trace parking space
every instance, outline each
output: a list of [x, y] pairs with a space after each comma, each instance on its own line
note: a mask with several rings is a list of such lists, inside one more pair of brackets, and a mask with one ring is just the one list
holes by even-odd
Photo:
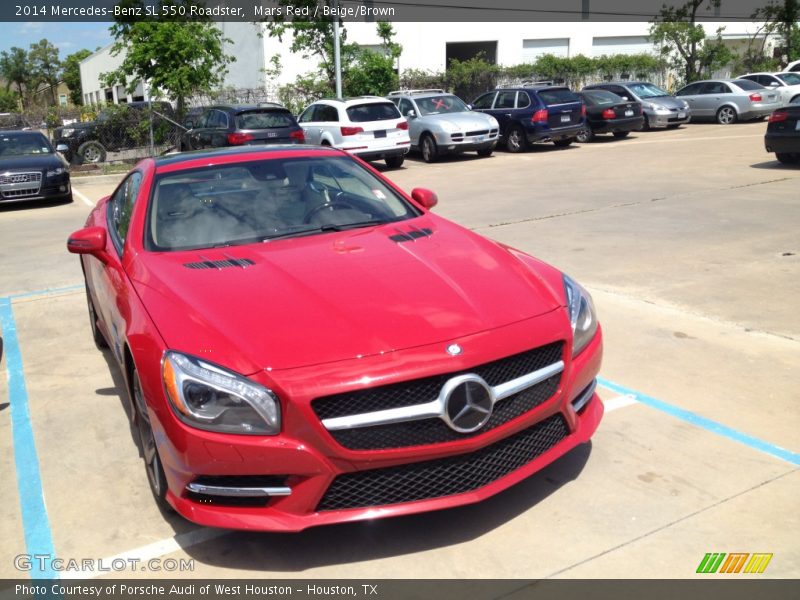
[[[203, 529], [156, 509], [124, 410], [121, 377], [110, 354], [98, 351], [91, 343], [79, 262], [64, 249], [68, 234], [83, 225], [91, 203], [113, 190], [115, 178], [75, 179], [76, 201], [70, 205], [0, 207], [3, 269], [0, 275], [0, 328], [4, 346], [0, 387], [0, 481], [0, 577], [19, 577], [13, 557], [42, 550], [66, 558], [193, 558], [192, 577], [427, 578], [436, 575], [458, 578], [627, 577], [691, 578], [706, 552], [773, 553], [764, 577], [800, 576], [800, 520], [796, 511], [800, 490], [797, 381], [800, 369], [799, 277], [800, 169], [779, 165], [763, 148], [764, 122], [729, 126], [693, 125], [676, 130], [635, 133], [625, 140], [605, 140], [558, 150], [549, 145], [518, 155], [496, 152], [491, 158], [451, 157], [431, 165], [412, 158], [402, 169], [384, 172], [406, 190], [426, 186], [439, 193], [437, 213], [552, 263], [582, 282], [592, 292], [606, 336], [600, 393], [608, 408], [594, 439], [513, 488], [477, 505], [411, 517], [313, 529], [297, 534], [262, 534]], [[104, 576], [153, 576], [148, 572], [126, 570]]]

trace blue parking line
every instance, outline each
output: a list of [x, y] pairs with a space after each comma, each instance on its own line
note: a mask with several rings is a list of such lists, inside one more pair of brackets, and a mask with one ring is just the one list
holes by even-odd
[[795, 465], [800, 465], [800, 453], [796, 453], [747, 434], [740, 432], [722, 424], [637, 391], [605, 379], [598, 376], [598, 384], [614, 392], [631, 396], [641, 403], [661, 411], [688, 423], [745, 445], [761, 452], [768, 454]]
[[[49, 520], [44, 501], [39, 464], [30, 417], [28, 398], [15, 320], [10, 298], [0, 298], [0, 326], [4, 342], [4, 356], [6, 363], [15, 462], [25, 541], [27, 553], [31, 555], [46, 555], [56, 557]], [[58, 576], [49, 565], [42, 570], [37, 560], [33, 560], [29, 574], [32, 579], [54, 579]]]
[[39, 296], [46, 296], [61, 293], [79, 290], [84, 288], [84, 284], [77, 284], [58, 288], [48, 288], [46, 289], [9, 295], [7, 298], [11, 299], [15, 299]]

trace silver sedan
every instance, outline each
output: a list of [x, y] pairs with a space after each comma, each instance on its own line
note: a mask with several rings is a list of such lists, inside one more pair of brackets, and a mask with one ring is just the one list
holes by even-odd
[[750, 80], [738, 79], [719, 79], [694, 82], [679, 90], [675, 95], [688, 103], [691, 108], [692, 120], [712, 119], [721, 124], [731, 124], [737, 121], [751, 120], [764, 117], [781, 107], [782, 103], [778, 93]]
[[397, 105], [401, 113], [408, 121], [412, 149], [420, 151], [425, 162], [434, 162], [442, 154], [476, 151], [479, 156], [485, 157], [491, 155], [498, 139], [499, 131], [499, 124], [493, 116], [472, 110], [458, 97], [440, 90], [408, 90], [390, 93], [388, 98]]

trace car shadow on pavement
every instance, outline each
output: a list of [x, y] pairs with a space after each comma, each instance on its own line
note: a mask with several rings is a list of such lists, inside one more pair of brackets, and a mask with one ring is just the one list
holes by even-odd
[[775, 159], [753, 164], [749, 167], [756, 169], [762, 169], [782, 171], [796, 171], [800, 170], [800, 163], [796, 164], [784, 164]]
[[0, 214], [8, 212], [25, 211], [27, 210], [51, 208], [57, 206], [68, 205], [72, 203], [72, 201], [68, 202], [63, 200], [37, 200], [33, 201], [5, 202], [0, 202]]
[[312, 528], [298, 533], [274, 533], [232, 532], [215, 539], [183, 549], [189, 556], [202, 564], [237, 570], [264, 572], [299, 572], [318, 567], [354, 563], [423, 552], [428, 550], [460, 544], [480, 537], [510, 522], [579, 476], [591, 455], [591, 441], [576, 448], [529, 478], [497, 495], [476, 504], [415, 515]]

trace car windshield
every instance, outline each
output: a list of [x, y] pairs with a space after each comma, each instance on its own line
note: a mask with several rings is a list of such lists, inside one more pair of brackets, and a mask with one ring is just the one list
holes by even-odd
[[221, 166], [211, 166], [165, 174], [157, 177], [150, 202], [146, 244], [149, 249], [160, 251], [199, 249], [269, 241], [277, 239], [346, 230], [404, 220], [418, 216], [419, 211], [352, 158], [344, 156], [319, 158], [299, 157], [276, 158]]
[[637, 96], [642, 99], [649, 98], [669, 96], [669, 94], [664, 90], [650, 83], [636, 83], [632, 84], [628, 84], [628, 88]]
[[587, 104], [594, 106], [602, 106], [625, 102], [619, 95], [603, 90], [592, 90], [590, 91], [583, 91], [581, 94]]
[[253, 110], [236, 115], [237, 128], [247, 130], [268, 129], [273, 128], [290, 127], [294, 124], [294, 120], [289, 111], [281, 110]]
[[385, 103], [369, 103], [352, 106], [346, 109], [347, 115], [352, 122], [364, 122], [397, 119], [401, 118], [399, 111], [392, 102], [388, 101]]
[[0, 133], [0, 159], [15, 156], [23, 156], [52, 154], [53, 151], [47, 139], [43, 134], [28, 134]]
[[776, 74], [776, 78], [777, 77], [789, 85], [800, 85], [800, 74], [792, 73], [779, 73], [781, 74]]
[[452, 95], [439, 95], [421, 98], [417, 98], [416, 102], [419, 108], [421, 115], [433, 115], [451, 113], [467, 112], [469, 109], [461, 99]]

